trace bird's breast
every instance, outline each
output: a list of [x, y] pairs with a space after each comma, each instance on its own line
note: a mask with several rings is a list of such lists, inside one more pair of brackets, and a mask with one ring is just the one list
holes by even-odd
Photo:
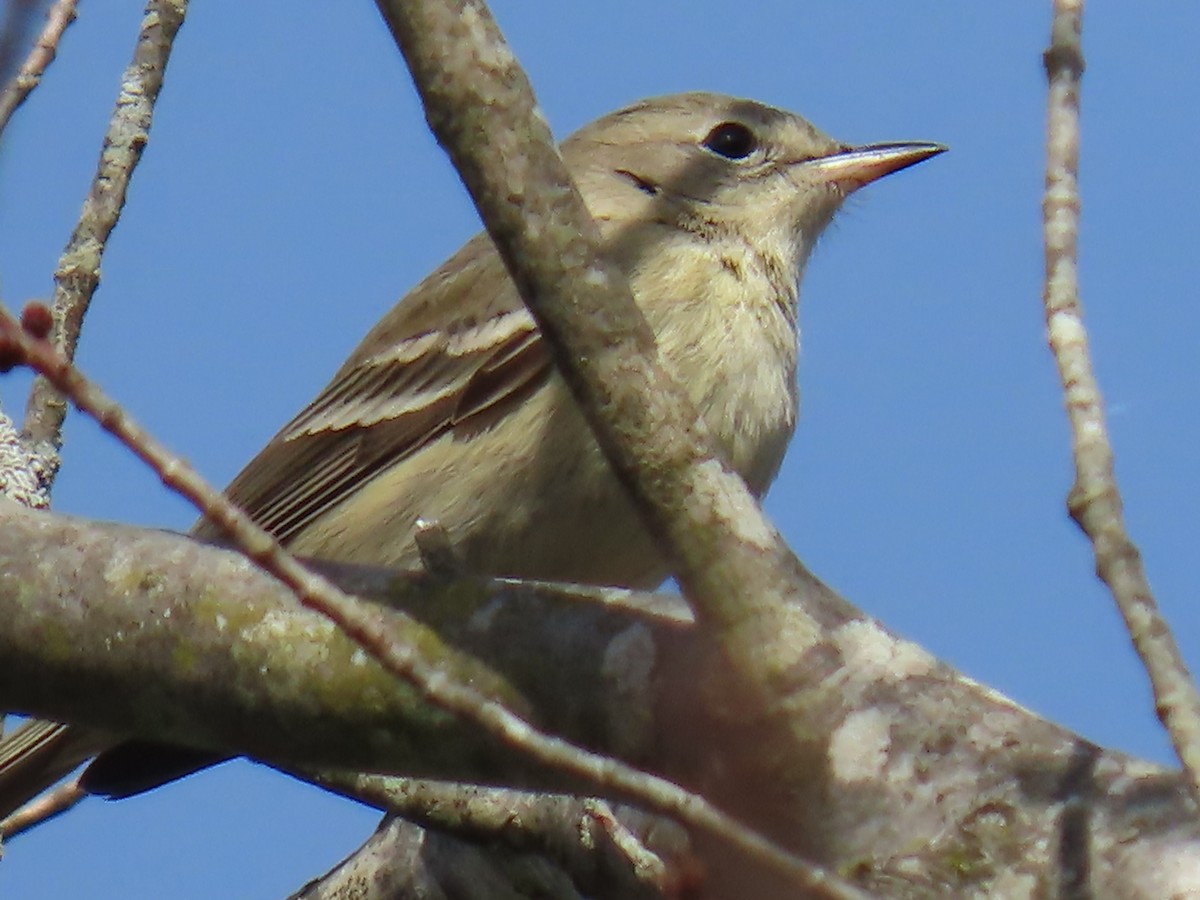
[[[776, 475], [796, 422], [798, 403], [796, 376], [798, 341], [795, 325], [796, 283], [781, 260], [765, 260], [739, 242], [718, 243], [686, 241], [667, 256], [675, 261], [673, 271], [647, 272], [633, 280], [634, 291], [658, 339], [664, 361], [688, 393], [731, 464], [757, 495], [763, 493]], [[649, 301], [646, 291], [661, 292]]]

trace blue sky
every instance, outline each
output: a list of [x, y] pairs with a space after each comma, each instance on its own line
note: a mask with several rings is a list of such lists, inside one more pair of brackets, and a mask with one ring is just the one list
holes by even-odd
[[[556, 4], [502, 0], [493, 6], [559, 135], [641, 96], [701, 88], [748, 96], [797, 111], [846, 142], [922, 139], [948, 143], [952, 152], [858, 194], [817, 248], [802, 290], [802, 407], [799, 431], [766, 508], [815, 573], [873, 615], [973, 676], [1097, 742], [1168, 764], [1172, 757], [1112, 603], [1094, 578], [1090, 549], [1064, 513], [1072, 472], [1060, 394], [1042, 333], [1040, 223], [1045, 92], [1040, 57], [1048, 34], [1049, 4], [898, 4], [890, 0]], [[324, 382], [377, 316], [479, 227], [468, 199], [426, 129], [406, 72], [371, 3], [197, 3], [178, 40], [146, 156], [104, 263], [104, 281], [85, 329], [81, 363], [143, 422], [215, 482], [224, 483]], [[1200, 59], [1193, 52], [1200, 7], [1176, 0], [1132, 12], [1122, 4], [1094, 3], [1085, 22], [1082, 290], [1132, 534], [1189, 661], [1200, 661], [1200, 615], [1192, 563], [1200, 546], [1199, 373], [1200, 197], [1189, 154], [1200, 144]], [[375, 814], [240, 762], [124, 803], [91, 802], [10, 846], [0, 867], [0, 892], [11, 897], [280, 897], [333, 864], [371, 832]], [[142, 10], [139, 2], [85, 4], [44, 84], [14, 120], [0, 149], [0, 292], [10, 305], [48, 293], [55, 260], [78, 213]], [[184, 530], [193, 514], [92, 424], [72, 415], [55, 503], [63, 512]], [[20, 414], [26, 380], [11, 376], [0, 383], [5, 410]]]

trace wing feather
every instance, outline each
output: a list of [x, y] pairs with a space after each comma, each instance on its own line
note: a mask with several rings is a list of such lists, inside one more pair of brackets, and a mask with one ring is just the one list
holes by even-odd
[[[280, 541], [286, 542], [371, 479], [442, 436], [459, 428], [486, 427], [503, 417], [550, 376], [553, 366], [539, 334], [489, 242], [476, 239], [413, 291], [377, 325], [326, 388], [277, 435], [227, 488], [227, 495]], [[483, 291], [469, 306], [476, 313], [436, 316], [440, 304], [452, 304], [461, 291]], [[212, 526], [201, 522], [195, 533], [213, 534]]]

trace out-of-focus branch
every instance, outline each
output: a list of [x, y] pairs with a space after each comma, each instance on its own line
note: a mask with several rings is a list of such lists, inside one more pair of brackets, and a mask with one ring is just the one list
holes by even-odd
[[1079, 97], [1084, 61], [1081, 39], [1083, 0], [1055, 0], [1050, 47], [1044, 57], [1049, 86], [1046, 186], [1043, 204], [1046, 265], [1044, 299], [1049, 340], [1062, 381], [1073, 438], [1076, 477], [1067, 501], [1071, 515], [1093, 544], [1098, 574], [1110, 589], [1150, 679], [1159, 716], [1188, 775], [1192, 791], [1200, 803], [1200, 696], [1178, 647], [1153, 597], [1139, 552], [1124, 527], [1122, 502], [1116, 481], [1100, 390], [1092, 367], [1078, 290], [1077, 247], [1080, 206], [1077, 178], [1080, 140]]
[[[19, 70], [10, 78], [0, 94], [0, 134], [2, 134], [13, 114], [40, 82], [43, 74], [56, 55], [59, 42], [66, 29], [75, 19], [78, 0], [56, 0], [48, 11], [46, 24]], [[13, 17], [21, 4], [13, 3], [10, 7], [9, 18]], [[7, 67], [0, 60], [0, 75], [7, 71]]]
[[[123, 210], [130, 181], [147, 143], [154, 110], [173, 43], [185, 15], [188, 0], [149, 0], [132, 59], [124, 74], [115, 107], [102, 146], [98, 167], [78, 222], [64, 250], [56, 270], [53, 303], [56, 348], [69, 360], [73, 359], [85, 315], [100, 279], [100, 263], [109, 237]], [[66, 401], [44, 378], [36, 380], [27, 405], [22, 431], [32, 450], [43, 457], [48, 485], [52, 484], [58, 468], [58, 448], [67, 407]]]
[[28, 35], [32, 29], [32, 24], [39, 10], [46, 5], [47, 0], [9, 0], [0, 16], [0, 80], [5, 81], [17, 70], [17, 62], [27, 43]]

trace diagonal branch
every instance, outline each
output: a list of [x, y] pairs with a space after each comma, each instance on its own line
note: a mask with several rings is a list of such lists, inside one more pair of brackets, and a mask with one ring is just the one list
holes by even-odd
[[[446, 2], [377, 1], [409, 65], [434, 133], [453, 160], [524, 299], [537, 321], [610, 463], [634, 497], [652, 532], [662, 543], [700, 623], [711, 629], [734, 703], [750, 719], [754, 710], [769, 718], [787, 692], [804, 690], [795, 675], [829, 638], [832, 628], [856, 619], [858, 613], [823, 588], [790, 551], [738, 477], [714, 454], [702, 420], [659, 362], [652, 337], [619, 271], [598, 252], [598, 233], [557, 152], [526, 77], [481, 0]], [[786, 731], [797, 726], [775, 719], [770, 726]]]
[[[173, 42], [186, 14], [187, 0], [149, 0], [131, 63], [126, 70], [100, 154], [97, 171], [78, 222], [64, 250], [56, 272], [53, 305], [56, 347], [68, 360], [73, 359], [86, 312], [100, 280], [100, 263], [109, 237], [121, 216], [132, 175], [148, 142], [155, 104], [160, 91]], [[27, 405], [23, 433], [36, 451], [46, 457], [46, 485], [52, 484], [58, 468], [57, 450], [67, 407], [65, 399], [45, 379], [36, 380]]]
[[32, 334], [0, 306], [0, 354], [10, 366], [15, 360], [31, 367], [159, 474], [164, 483], [192, 502], [206, 519], [219, 526], [248, 558], [289, 588], [302, 605], [324, 617], [393, 675], [410, 684], [419, 697], [458, 720], [476, 726], [501, 743], [518, 749], [540, 764], [651, 811], [677, 818], [688, 826], [736, 849], [818, 897], [849, 898], [861, 896], [853, 887], [772, 843], [701, 797], [670, 782], [599, 754], [591, 753], [536, 728], [500, 702], [471, 686], [473, 680], [451, 674], [452, 668], [436, 665], [420, 648], [426, 643], [413, 634], [404, 634], [320, 574], [305, 567], [269, 534], [206, 482], [189, 464], [169, 452], [44, 340]]

